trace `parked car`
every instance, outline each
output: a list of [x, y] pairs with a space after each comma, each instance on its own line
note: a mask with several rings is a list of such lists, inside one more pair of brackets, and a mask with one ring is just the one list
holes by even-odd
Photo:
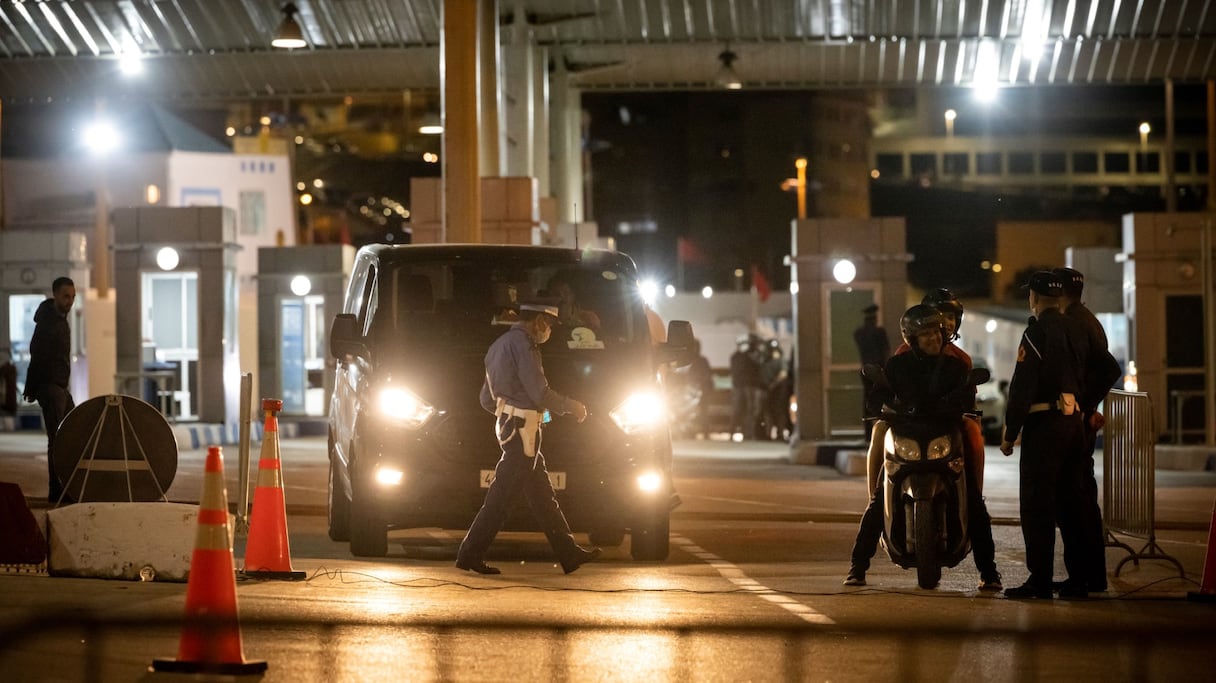
[[[349, 540], [353, 555], [384, 556], [388, 529], [418, 527], [466, 529], [482, 504], [500, 454], [491, 416], [479, 404], [486, 350], [515, 320], [515, 304], [561, 280], [577, 298], [580, 320], [561, 320], [541, 350], [547, 378], [555, 391], [586, 403], [590, 414], [584, 423], [558, 416], [544, 428], [542, 451], [559, 501], [573, 532], [587, 531], [595, 545], [619, 545], [629, 532], [631, 555], [638, 560], [662, 560], [668, 556], [669, 513], [675, 492], [671, 485], [671, 443], [657, 371], [662, 363], [688, 364], [694, 347], [691, 326], [682, 320], [669, 322], [666, 343], [652, 343], [633, 261], [624, 254], [606, 251], [487, 245], [372, 245], [358, 251], [342, 309], [332, 324], [329, 349], [338, 362], [329, 418], [329, 536], [335, 540]], [[536, 530], [532, 515], [517, 508], [503, 528], [507, 530]]]

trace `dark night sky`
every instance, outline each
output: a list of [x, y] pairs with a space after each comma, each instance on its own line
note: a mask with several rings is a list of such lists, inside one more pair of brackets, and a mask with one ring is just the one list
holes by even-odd
[[[777, 288], [789, 284], [782, 257], [790, 251], [789, 226], [796, 213], [796, 196], [779, 188], [781, 181], [794, 175], [793, 160], [808, 150], [812, 92], [743, 92], [584, 94], [582, 103], [590, 116], [589, 145], [593, 168], [592, 213], [603, 235], [614, 234], [621, 249], [631, 254], [644, 272], [675, 279], [676, 237], [690, 237], [708, 254], [708, 265], [687, 268], [686, 286], [691, 290], [710, 283], [717, 288], [729, 288], [735, 267], [761, 266]], [[1096, 200], [1064, 199], [1045, 192], [969, 192], [885, 183], [871, 183], [871, 215], [907, 217], [909, 247], [915, 258], [908, 269], [914, 287], [948, 286], [967, 296], [985, 296], [988, 279], [978, 263], [993, 256], [996, 223], [1001, 220], [1066, 219], [1104, 219], [1116, 224], [1123, 213], [1165, 208], [1154, 188], [1139, 191], [1114, 188]], [[939, 103], [961, 111], [955, 130], [957, 136], [1078, 135], [1135, 137], [1139, 121], [1150, 121], [1156, 134], [1164, 133], [1164, 99], [1161, 87], [1043, 88], [1008, 91], [979, 117], [966, 91], [942, 91]], [[1177, 136], [1202, 136], [1206, 129], [1203, 89], [1198, 86], [1178, 86], [1175, 91]], [[649, 221], [656, 225], [653, 234], [618, 234], [617, 224]], [[909, 91], [890, 98], [895, 103], [915, 101]]]

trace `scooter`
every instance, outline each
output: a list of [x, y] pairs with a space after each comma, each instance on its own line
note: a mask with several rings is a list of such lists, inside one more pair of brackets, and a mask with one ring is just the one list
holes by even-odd
[[[879, 417], [889, 425], [884, 440], [883, 492], [884, 526], [881, 542], [893, 563], [905, 569], [916, 567], [919, 587], [926, 589], [936, 588], [940, 580], [942, 567], [956, 567], [967, 555], [971, 549], [967, 515], [967, 486], [962, 434], [960, 424], [963, 413], [934, 406], [905, 406], [897, 409], [885, 409]], [[978, 367], [968, 376], [968, 384], [975, 386], [988, 381], [989, 371]]]

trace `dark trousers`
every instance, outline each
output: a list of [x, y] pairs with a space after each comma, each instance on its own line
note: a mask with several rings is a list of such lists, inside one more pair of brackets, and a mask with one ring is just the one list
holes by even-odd
[[498, 431], [502, 454], [483, 504], [460, 546], [457, 559], [463, 563], [475, 563], [482, 560], [486, 551], [503, 525], [511, 505], [519, 493], [523, 492], [531, 510], [559, 560], [575, 556], [578, 548], [557, 502], [540, 449], [540, 434], [537, 435], [537, 453], [534, 458], [525, 455], [520, 430], [524, 425], [524, 419], [503, 415], [498, 417]]
[[63, 489], [55, 470], [53, 455], [53, 449], [55, 436], [63, 419], [75, 406], [73, 398], [67, 388], [52, 384], [45, 384], [36, 392], [36, 398], [42, 412], [44, 426], [47, 435], [48, 485], [48, 501], [56, 502], [62, 497]]
[[1019, 491], [1021, 524], [1026, 551], [1026, 565], [1030, 573], [1028, 583], [1038, 588], [1050, 588], [1053, 576], [1055, 541], [1055, 529], [1058, 524], [1064, 545], [1064, 561], [1069, 580], [1080, 581], [1086, 576], [1084, 558], [1087, 545], [1083, 532], [1085, 519], [1079, 463], [1084, 437], [1080, 413], [1068, 417], [1054, 410], [1029, 415], [1022, 432]]
[[1084, 447], [1079, 465], [1079, 481], [1082, 493], [1081, 504], [1082, 504], [1084, 553], [1085, 579], [1090, 590], [1103, 590], [1107, 584], [1106, 554], [1105, 550], [1106, 538], [1102, 511], [1098, 502], [1098, 489], [1094, 469], [1094, 458], [1097, 432], [1090, 429], [1087, 420], [1084, 425]]
[[[996, 570], [995, 559], [995, 547], [992, 534], [990, 517], [983, 499], [973, 479], [969, 478], [967, 484], [968, 526], [972, 547], [973, 558], [976, 568], [982, 573]], [[852, 566], [863, 571], [868, 570], [884, 527], [882, 498], [884, 490], [881, 479], [863, 515], [852, 551], [851, 562]]]

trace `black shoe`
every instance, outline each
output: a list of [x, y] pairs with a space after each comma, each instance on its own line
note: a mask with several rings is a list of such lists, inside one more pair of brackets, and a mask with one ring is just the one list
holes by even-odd
[[1076, 581], [1069, 580], [1062, 582], [1059, 592], [1060, 599], [1088, 599], [1088, 590], [1085, 584]]
[[860, 569], [855, 567], [851, 567], [843, 583], [846, 586], [866, 586], [865, 574], [865, 570]]
[[1002, 581], [1002, 577], [998, 570], [993, 569], [987, 571], [981, 572], [981, 578], [977, 588], [981, 591], [988, 592], [1000, 592], [1003, 588]]
[[1046, 587], [1037, 586], [1028, 582], [1019, 586], [1005, 589], [1004, 592], [1005, 597], [1011, 599], [1052, 599], [1053, 595], [1050, 586]]
[[598, 558], [602, 552], [601, 548], [595, 547], [588, 549], [575, 546], [577, 549], [573, 557], [561, 560], [560, 563], [565, 574], [569, 574], [575, 571], [582, 565]]
[[466, 561], [457, 559], [455, 565], [458, 569], [475, 572], [484, 575], [496, 575], [501, 574], [501, 570], [495, 567], [488, 565], [483, 561]]

